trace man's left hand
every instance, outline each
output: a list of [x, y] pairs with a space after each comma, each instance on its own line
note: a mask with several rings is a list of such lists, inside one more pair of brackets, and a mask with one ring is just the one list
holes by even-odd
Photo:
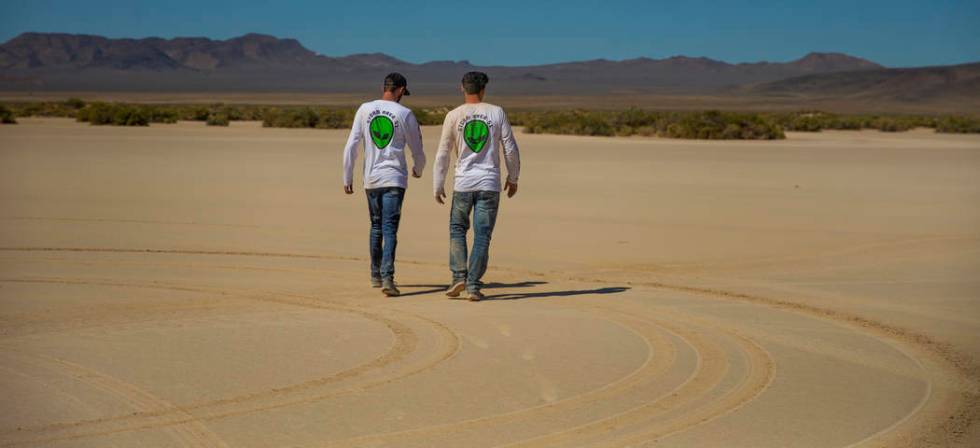
[[508, 181], [505, 186], [505, 191], [507, 192], [507, 196], [508, 198], [512, 197], [517, 193], [518, 189], [518, 184], [514, 183], [512, 183]]

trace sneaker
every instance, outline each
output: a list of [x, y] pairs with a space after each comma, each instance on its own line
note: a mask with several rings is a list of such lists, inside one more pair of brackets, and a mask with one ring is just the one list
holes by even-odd
[[382, 293], [389, 297], [396, 297], [400, 295], [400, 292], [395, 285], [394, 280], [383, 280]]
[[381, 288], [382, 286], [382, 280], [379, 278], [372, 278], [371, 281], [371, 287], [374, 288]]
[[457, 281], [459, 282], [454, 282], [450, 288], [446, 290], [446, 295], [451, 298], [459, 298], [460, 294], [465, 288], [465, 281]]
[[480, 291], [476, 290], [472, 291], [468, 291], [468, 300], [473, 302], [480, 301], [485, 299], [485, 296]]

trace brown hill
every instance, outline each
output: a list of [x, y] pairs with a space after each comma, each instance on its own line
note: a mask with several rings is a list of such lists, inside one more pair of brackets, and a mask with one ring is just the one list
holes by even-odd
[[751, 87], [751, 91], [769, 94], [795, 94], [837, 96], [856, 96], [915, 101], [942, 95], [980, 95], [980, 63], [951, 66], [885, 69], [818, 74], [791, 78], [762, 84]]
[[403, 71], [420, 90], [451, 88], [463, 72], [476, 69], [486, 70], [495, 79], [495, 88], [514, 93], [527, 92], [555, 93], [570, 92], [644, 91], [699, 92], [748, 83], [756, 83], [813, 73], [880, 68], [877, 64], [847, 55], [813, 53], [795, 61], [780, 63], [733, 64], [701, 57], [676, 56], [664, 59], [639, 58], [620, 61], [596, 60], [520, 67], [506, 66], [477, 67], [466, 61], [440, 61], [412, 64], [381, 53], [331, 57], [319, 55], [305, 48], [297, 40], [254, 34], [226, 40], [202, 38], [179, 38], [111, 39], [99, 36], [45, 33], [25, 33], [0, 45], [0, 76], [11, 81], [6, 89], [63, 90], [135, 90], [316, 91], [353, 92], [375, 87], [381, 76], [391, 70]]

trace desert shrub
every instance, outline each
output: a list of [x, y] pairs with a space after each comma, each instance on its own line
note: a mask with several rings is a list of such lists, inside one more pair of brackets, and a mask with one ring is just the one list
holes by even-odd
[[156, 106], [144, 106], [139, 109], [147, 115], [151, 123], [176, 123], [179, 117], [177, 111], [171, 108]]
[[805, 132], [818, 132], [826, 127], [827, 127], [828, 120], [821, 114], [816, 114], [809, 113], [805, 114], [801, 114], [790, 119], [788, 123], [784, 123], [783, 126], [789, 130]]
[[28, 103], [26, 104], [21, 104], [14, 108], [14, 112], [17, 116], [22, 117], [43, 116], [41, 115], [42, 107], [42, 103]]
[[774, 122], [758, 114], [747, 114], [713, 111], [682, 114], [676, 121], [669, 124], [661, 135], [670, 138], [699, 139], [781, 139], [785, 138], [782, 128]]
[[883, 132], [899, 132], [909, 130], [906, 126], [907, 123], [893, 118], [885, 117], [876, 119], [873, 122], [873, 127]]
[[420, 125], [426, 126], [427, 125], [441, 125], [450, 109], [449, 107], [442, 107], [440, 108], [413, 108], [412, 111]]
[[872, 119], [868, 117], [854, 116], [830, 116], [823, 124], [823, 128], [838, 130], [862, 130], [860, 129], [870, 128]]
[[118, 126], [148, 126], [150, 122], [151, 114], [146, 108], [126, 105], [114, 105], [113, 120], [111, 124]]
[[913, 115], [840, 115], [822, 112], [804, 111], [792, 113], [775, 114], [771, 116], [787, 130], [803, 132], [818, 132], [825, 129], [846, 130], [876, 129], [885, 132], [901, 132], [920, 127], [933, 128], [937, 126], [937, 119], [931, 116]]
[[34, 103], [20, 103], [12, 104], [10, 108], [15, 116], [26, 117], [32, 116], [45, 117], [74, 117], [76, 109], [72, 108], [61, 102], [38, 102]]
[[80, 122], [87, 122], [94, 125], [102, 125], [111, 124], [112, 120], [112, 112], [109, 104], [99, 102], [95, 102], [87, 105], [77, 112], [76, 116], [76, 120]]
[[77, 112], [76, 116], [76, 120], [82, 122], [87, 122], [93, 125], [140, 126], [148, 126], [151, 120], [152, 114], [150, 108], [133, 106], [124, 104], [95, 102], [87, 105]]
[[319, 120], [319, 115], [311, 108], [305, 107], [303, 108], [272, 109], [266, 112], [263, 118], [263, 127], [269, 127], [296, 128], [315, 128]]
[[[886, 132], [900, 132], [919, 127], [935, 128], [937, 132], [962, 133], [980, 133], [980, 116], [877, 115], [842, 115], [818, 111], [807, 111], [775, 113], [695, 112], [661, 112], [631, 108], [619, 111], [561, 110], [550, 111], [534, 110], [513, 110], [507, 115], [512, 125], [525, 127], [525, 132], [603, 136], [629, 136], [634, 135], [705, 139], [784, 139], [783, 130], [810, 132], [818, 132], [825, 129], [844, 130], [876, 129]], [[194, 104], [140, 105], [120, 103], [86, 102], [74, 97], [64, 101], [7, 103], [6, 108], [11, 120], [26, 116], [70, 117], [97, 125], [115, 125], [144, 126], [150, 123], [173, 123], [179, 120], [202, 121], [214, 125], [227, 121], [260, 120], [267, 127], [339, 129], [350, 127], [355, 112], [354, 108], [327, 108], [214, 104], [206, 105]], [[449, 107], [412, 109], [421, 126], [442, 124]]]
[[315, 127], [323, 129], [338, 129], [349, 128], [353, 121], [355, 111], [344, 109], [321, 109], [317, 111], [318, 118]]
[[956, 116], [946, 116], [937, 119], [935, 127], [937, 133], [980, 133], [980, 117]]
[[223, 110], [229, 115], [230, 120], [235, 121], [261, 121], [267, 108], [266, 106], [245, 105], [238, 105], [234, 106], [225, 106]]
[[180, 108], [178, 114], [180, 120], [191, 121], [206, 121], [210, 115], [210, 109], [205, 106], [187, 106], [189, 107]]
[[83, 108], [86, 104], [84, 100], [77, 98], [73, 97], [67, 99], [64, 103], [64, 105], [75, 110]]
[[337, 129], [350, 128], [356, 111], [350, 109], [321, 108], [317, 109], [309, 107], [294, 107], [290, 108], [266, 108], [262, 112], [263, 127], [306, 128]]
[[529, 113], [525, 111], [508, 111], [507, 116], [508, 120], [512, 126], [526, 126]]
[[13, 111], [4, 105], [0, 105], [0, 124], [16, 124], [17, 122], [15, 117]]
[[758, 114], [744, 114], [718, 111], [673, 113], [644, 111], [637, 109], [630, 109], [625, 111], [615, 112], [584, 111], [526, 112], [519, 115], [527, 133], [549, 133], [602, 136], [657, 135], [670, 138], [701, 139], [781, 139], [785, 137], [781, 126], [771, 119]]
[[223, 112], [215, 112], [210, 114], [205, 123], [209, 126], [229, 126], [230, 120], [229, 116]]
[[527, 114], [522, 120], [526, 133], [544, 133], [601, 136], [614, 136], [614, 129], [607, 118], [603, 113], [579, 110], [572, 111], [549, 111]]

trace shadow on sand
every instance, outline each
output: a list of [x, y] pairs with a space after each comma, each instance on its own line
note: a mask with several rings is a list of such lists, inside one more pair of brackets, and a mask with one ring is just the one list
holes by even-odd
[[604, 287], [595, 289], [556, 291], [549, 291], [521, 293], [486, 294], [486, 300], [514, 300], [540, 298], [578, 296], [578, 295], [601, 294], [612, 294], [624, 292], [630, 289], [629, 287]]
[[[524, 282], [508, 283], [491, 282], [484, 285], [483, 290], [487, 300], [515, 300], [541, 298], [562, 297], [595, 294], [613, 294], [625, 292], [631, 288], [628, 287], [608, 287], [580, 290], [548, 291], [517, 293], [502, 293], [494, 294], [494, 290], [512, 288], [528, 288], [548, 284], [543, 281], [522, 281]], [[406, 284], [398, 286], [405, 289], [426, 288], [421, 290], [404, 292], [399, 297], [404, 297], [444, 292], [450, 286], [443, 284]]]
[[[397, 285], [401, 288], [427, 288], [419, 291], [403, 292], [400, 297], [429, 294], [441, 292], [445, 291], [451, 285], [441, 284], [407, 284], [403, 285]], [[504, 283], [492, 282], [484, 285], [484, 289], [513, 288], [533, 287], [538, 285], [547, 284], [547, 282], [539, 281], [525, 281], [514, 283]]]

